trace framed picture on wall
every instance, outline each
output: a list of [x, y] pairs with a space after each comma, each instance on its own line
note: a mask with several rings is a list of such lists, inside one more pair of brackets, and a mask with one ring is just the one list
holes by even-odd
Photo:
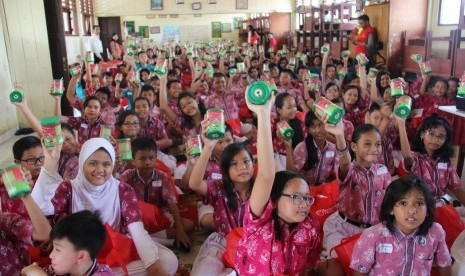
[[140, 36], [145, 37], [143, 38], [148, 38], [149, 36], [149, 27], [147, 26], [139, 26], [139, 32]]
[[160, 27], [158, 26], [152, 26], [154, 27], [150, 27], [150, 34], [159, 34], [160, 32]]
[[134, 33], [135, 33], [135, 22], [133, 21], [125, 21], [124, 23], [123, 21], [123, 26], [126, 28], [128, 36], [129, 35], [130, 35]]
[[233, 20], [233, 28], [235, 29], [239, 29], [239, 21], [240, 21], [244, 18], [240, 17], [234, 17]]
[[212, 38], [221, 38], [221, 34], [222, 32], [221, 30], [222, 26], [221, 22], [213, 22], [211, 23], [212, 29]]
[[236, 9], [240, 10], [247, 9], [248, 9], [248, 0], [236, 0]]
[[230, 23], [222, 23], [222, 33], [231, 33], [232, 31], [232, 24]]
[[163, 10], [163, 0], [151, 0], [151, 10]]

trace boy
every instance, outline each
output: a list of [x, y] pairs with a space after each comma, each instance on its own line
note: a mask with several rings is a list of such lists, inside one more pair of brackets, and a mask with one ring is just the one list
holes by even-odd
[[132, 163], [135, 168], [126, 171], [121, 175], [120, 180], [129, 184], [133, 187], [138, 199], [155, 205], [161, 209], [164, 209], [165, 216], [170, 220], [171, 224], [170, 228], [152, 234], [152, 237], [157, 238], [157, 242], [168, 245], [173, 245], [172, 241], [166, 240], [176, 238], [176, 242], [175, 246], [189, 249], [191, 245], [189, 238], [186, 234], [193, 231], [194, 225], [192, 221], [180, 217], [176, 193], [174, 186], [168, 179], [164, 172], [155, 169], [157, 158], [157, 147], [153, 139], [147, 138], [136, 138], [131, 144], [134, 158]]
[[116, 88], [113, 84], [113, 76], [111, 72], [107, 71], [103, 73], [102, 72], [102, 76], [103, 86], [108, 88], [110, 92], [109, 105], [113, 108], [118, 106], [120, 101], [115, 98], [115, 92]]
[[25, 208], [30, 219], [15, 213], [0, 211], [0, 252], [1, 256], [0, 269], [0, 275], [20, 275], [22, 267], [29, 264], [28, 246], [32, 245], [32, 240], [39, 241], [43, 241], [47, 239], [51, 228], [49, 223], [45, 217], [41, 212], [39, 208], [30, 195], [25, 195], [19, 200]]
[[153, 64], [148, 63], [148, 57], [146, 52], [144, 51], [140, 51], [138, 55], [138, 62], [136, 62], [136, 68], [139, 72], [142, 69], [146, 69], [150, 71], [150, 72], [154, 71], [154, 67]]
[[54, 275], [64, 275], [103, 276], [109, 276], [114, 275], [108, 266], [97, 264], [97, 256], [105, 243], [106, 237], [106, 231], [104, 226], [100, 220], [98, 214], [86, 210], [68, 215], [60, 220], [53, 228], [50, 234], [50, 238], [53, 242], [53, 250], [50, 255], [52, 264], [42, 270], [35, 263], [27, 267], [22, 270], [22, 275], [27, 276]]
[[141, 97], [144, 97], [148, 99], [150, 103], [150, 116], [153, 118], [161, 119], [160, 116], [161, 115], [159, 107], [157, 105], [157, 101], [154, 89], [151, 85], [143, 85], [141, 89]]

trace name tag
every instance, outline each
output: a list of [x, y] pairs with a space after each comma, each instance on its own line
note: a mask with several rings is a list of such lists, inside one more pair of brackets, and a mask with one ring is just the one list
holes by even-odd
[[379, 252], [382, 253], [392, 253], [393, 249], [393, 245], [391, 244], [381, 244], [380, 247]]
[[327, 152], [326, 153], [326, 157], [331, 158], [335, 156], [335, 152], [333, 151], [329, 151]]
[[88, 128], [88, 125], [84, 123], [81, 123], [81, 128]]
[[222, 174], [216, 173], [212, 173], [211, 178], [214, 180], [221, 180], [222, 178]]
[[447, 167], [447, 163], [440, 162], [440, 164], [439, 162], [437, 166], [438, 168], [439, 169], [447, 169], [448, 165]]
[[162, 185], [162, 181], [160, 180], [156, 180], [158, 181], [152, 181], [152, 187], [161, 187]]
[[377, 175], [381, 175], [384, 174], [388, 172], [387, 167], [384, 166], [377, 169]]
[[438, 108], [438, 105], [436, 104], [434, 104], [434, 108]]

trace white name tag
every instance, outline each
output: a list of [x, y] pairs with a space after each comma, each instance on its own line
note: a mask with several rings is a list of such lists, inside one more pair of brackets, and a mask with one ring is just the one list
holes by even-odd
[[393, 249], [393, 245], [391, 244], [381, 244], [379, 250], [380, 253], [392, 253]]
[[378, 168], [377, 173], [377, 175], [381, 175], [386, 173], [388, 172], [387, 167], [383, 166], [383, 167]]
[[440, 164], [439, 162], [437, 166], [438, 168], [439, 169], [447, 169], [448, 165], [447, 167], [447, 163], [440, 162]]
[[214, 180], [221, 180], [222, 178], [222, 174], [216, 173], [212, 173], [211, 178]]
[[81, 123], [81, 128], [88, 128], [88, 125], [84, 123]]
[[331, 158], [335, 156], [335, 152], [333, 151], [329, 151], [327, 152], [326, 153], [326, 157]]
[[160, 180], [156, 180], [158, 181], [152, 181], [152, 187], [161, 187], [162, 185], [162, 181]]

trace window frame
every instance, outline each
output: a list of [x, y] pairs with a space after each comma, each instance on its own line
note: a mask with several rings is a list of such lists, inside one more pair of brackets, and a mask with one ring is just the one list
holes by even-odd
[[[94, 15], [93, 0], [79, 0], [80, 4], [83, 23], [83, 36], [91, 36], [92, 34], [92, 29], [95, 24], [94, 21]], [[86, 25], [87, 21], [89, 22], [89, 26]], [[88, 30], [86, 29], [88, 26]]]
[[[69, 30], [64, 30], [65, 37], [66, 36], [79, 36], [79, 30], [77, 12], [77, 1], [75, 0], [62, 0], [62, 18], [65, 13], [67, 13]], [[63, 27], [65, 28], [65, 24]]]
[[[452, 26], [459, 25], [461, 22], [461, 17], [463, 17], [462, 10], [461, 8], [463, 4], [464, 0], [455, 0], [459, 2], [459, 15], [457, 18], [457, 22], [455, 23], [447, 23], [449, 24], [441, 23], [443, 4], [444, 3], [449, 3], [454, 0], [441, 0], [439, 1], [438, 18], [438, 26]], [[448, 14], [444, 14], [446, 18]]]

